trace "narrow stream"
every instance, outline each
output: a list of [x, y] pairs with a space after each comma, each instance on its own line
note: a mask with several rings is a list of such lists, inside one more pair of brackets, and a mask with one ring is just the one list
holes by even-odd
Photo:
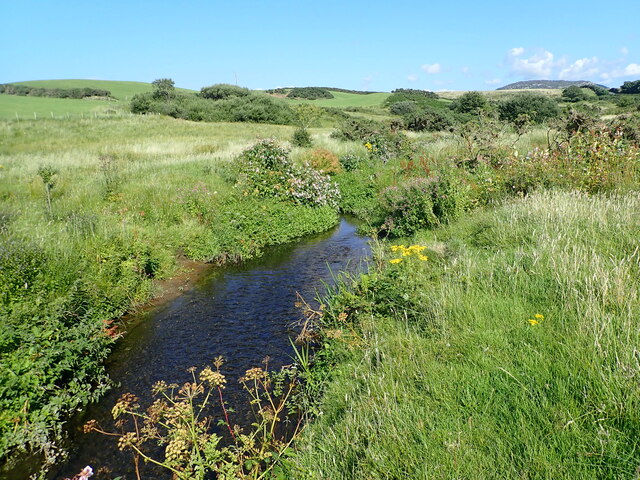
[[[224, 398], [231, 408], [243, 398], [237, 379], [249, 368], [260, 366], [266, 356], [270, 357], [269, 368], [276, 368], [292, 362], [292, 349], [288, 338], [295, 335], [291, 325], [302, 316], [295, 304], [297, 291], [309, 302], [330, 283], [337, 272], [358, 269], [369, 254], [367, 238], [356, 235], [356, 225], [343, 218], [334, 230], [292, 244], [269, 249], [264, 257], [240, 265], [214, 269], [192, 289], [170, 303], [145, 313], [134, 321], [130, 331], [119, 343], [110, 357], [107, 367], [111, 378], [120, 384], [105, 396], [99, 404], [91, 407], [81, 420], [96, 419], [104, 426], [114, 427], [110, 417], [111, 408], [122, 393], [131, 392], [140, 397], [142, 406], [149, 406], [151, 386], [158, 381], [181, 383], [191, 379], [188, 367], [210, 365], [215, 357], [221, 355], [226, 359], [222, 371], [229, 379]], [[86, 465], [91, 465], [96, 473], [92, 480], [112, 479], [120, 476], [125, 480], [135, 479], [130, 453], [120, 453], [113, 438], [94, 433], [85, 435], [77, 431], [72, 434], [76, 445], [69, 461], [49, 477], [59, 479], [72, 476]], [[162, 473], [154, 470], [149, 478], [159, 478]], [[231, 418], [232, 423], [243, 423], [243, 418]]]

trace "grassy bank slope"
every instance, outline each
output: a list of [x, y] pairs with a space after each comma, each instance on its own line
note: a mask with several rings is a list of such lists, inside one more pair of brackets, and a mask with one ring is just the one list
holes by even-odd
[[308, 478], [354, 479], [509, 478], [633, 478], [640, 463], [640, 411], [639, 368], [640, 268], [640, 195], [590, 197], [580, 194], [538, 193], [493, 211], [479, 212], [444, 229], [418, 235], [411, 243], [426, 245], [426, 261], [413, 254], [403, 257], [399, 251], [379, 251], [378, 267], [351, 288], [342, 288], [330, 302], [332, 321], [326, 327], [333, 346], [323, 353], [338, 361], [317, 421], [307, 428], [297, 463]]
[[[166, 278], [176, 271], [176, 256], [219, 263], [232, 262], [260, 255], [265, 246], [284, 243], [308, 234], [326, 230], [338, 222], [338, 211], [331, 206], [306, 203], [268, 195], [257, 196], [247, 186], [245, 192], [236, 186], [239, 165], [231, 161], [260, 137], [290, 138], [294, 128], [269, 125], [193, 123], [162, 117], [125, 116], [116, 118], [0, 121], [0, 325], [0, 464], [17, 449], [56, 451], [50, 447], [61, 438], [66, 416], [98, 397], [109, 386], [102, 364], [113, 341], [113, 319], [153, 296], [154, 280]], [[305, 185], [300, 172], [297, 185]]]

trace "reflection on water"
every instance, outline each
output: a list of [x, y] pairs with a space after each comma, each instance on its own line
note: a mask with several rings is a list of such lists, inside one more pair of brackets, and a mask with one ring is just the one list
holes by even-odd
[[[111, 378], [121, 384], [84, 415], [84, 419], [97, 418], [101, 424], [111, 427], [110, 409], [123, 392], [132, 392], [141, 398], [141, 405], [148, 406], [151, 386], [159, 380], [180, 383], [191, 379], [187, 369], [192, 366], [204, 367], [220, 354], [226, 362], [221, 371], [230, 379], [225, 394], [227, 403], [236, 409], [243, 396], [236, 381], [248, 368], [260, 366], [266, 356], [270, 357], [270, 368], [277, 368], [291, 362], [292, 348], [289, 341], [292, 323], [300, 317], [300, 312], [295, 306], [297, 291], [309, 302], [332, 281], [332, 273], [355, 269], [369, 253], [367, 239], [356, 235], [355, 226], [343, 219], [333, 231], [290, 245], [270, 249], [263, 258], [237, 266], [215, 269], [192, 290], [170, 303], [142, 315], [111, 355], [107, 366]], [[52, 478], [71, 476], [89, 463], [96, 470], [106, 466], [111, 472], [91, 477], [99, 480], [121, 476], [125, 479], [135, 479], [130, 455], [119, 452], [113, 439], [95, 433], [86, 435], [75, 432], [77, 446], [70, 461], [54, 474]], [[231, 423], [242, 423], [244, 415], [241, 410]], [[154, 471], [149, 478], [159, 478], [160, 473]]]

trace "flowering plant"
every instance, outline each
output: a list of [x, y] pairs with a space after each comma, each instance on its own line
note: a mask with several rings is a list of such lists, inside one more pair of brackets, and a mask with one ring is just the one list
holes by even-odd
[[337, 185], [327, 176], [317, 171], [307, 164], [299, 165], [292, 162], [288, 156], [288, 151], [281, 147], [273, 140], [263, 140], [243, 153], [237, 160], [239, 173], [236, 187], [241, 189], [245, 195], [254, 195], [266, 197], [274, 197], [289, 200], [299, 204], [315, 206], [326, 206], [337, 207], [340, 193]]

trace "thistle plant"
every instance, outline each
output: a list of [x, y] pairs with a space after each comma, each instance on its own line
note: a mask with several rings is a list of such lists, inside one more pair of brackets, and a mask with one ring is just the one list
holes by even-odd
[[[132, 452], [137, 478], [141, 479], [140, 460], [168, 469], [176, 479], [202, 480], [212, 473], [219, 479], [260, 479], [281, 473], [284, 468], [280, 460], [287, 455], [291, 443], [300, 429], [301, 420], [289, 424], [288, 430], [282, 423], [289, 422], [296, 410], [292, 400], [299, 384], [295, 367], [284, 368], [277, 372], [269, 372], [267, 366], [249, 369], [240, 380], [243, 388], [249, 395], [251, 408], [256, 420], [247, 432], [231, 423], [223, 395], [227, 380], [220, 370], [224, 360], [219, 356], [211, 366], [206, 366], [196, 374], [196, 368], [191, 368], [192, 381], [179, 385], [158, 381], [151, 390], [156, 399], [146, 410], [141, 408], [138, 397], [130, 393], [122, 395], [111, 411], [119, 432], [106, 431], [93, 420], [84, 425], [84, 432], [94, 431], [107, 435], [118, 437], [118, 449]], [[218, 401], [224, 415], [217, 422], [209, 413]], [[154, 444], [164, 449], [164, 459], [156, 458], [149, 452]], [[228, 440], [213, 431], [214, 423], [223, 426], [229, 434]]]
[[46, 202], [47, 212], [50, 217], [52, 216], [51, 193], [56, 184], [56, 180], [54, 177], [60, 172], [56, 169], [50, 165], [43, 165], [38, 168], [38, 174], [41, 178], [44, 185]]

